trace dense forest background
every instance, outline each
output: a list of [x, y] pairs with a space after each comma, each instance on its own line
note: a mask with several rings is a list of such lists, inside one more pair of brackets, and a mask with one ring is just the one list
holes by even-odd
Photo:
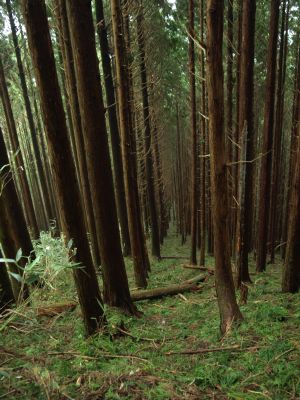
[[77, 0], [0, 0], [0, 388], [0, 398], [65, 399], [197, 399], [201, 398], [234, 399], [298, 399], [300, 395], [299, 365], [300, 211], [300, 55], [299, 0]]

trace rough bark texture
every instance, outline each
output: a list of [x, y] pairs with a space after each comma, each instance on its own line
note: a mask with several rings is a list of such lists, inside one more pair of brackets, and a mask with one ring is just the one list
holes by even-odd
[[295, 166], [291, 190], [291, 197], [288, 230], [288, 234], [284, 267], [282, 281], [282, 291], [287, 292], [296, 293], [300, 288], [300, 210], [300, 139], [299, 141], [300, 133], [300, 94], [297, 97], [297, 131], [298, 135], [297, 152], [295, 156]]
[[[0, 169], [4, 167], [5, 168], [1, 171], [0, 182], [1, 189], [0, 198], [0, 241], [4, 254], [6, 258], [15, 259], [17, 253], [21, 248], [23, 257], [19, 261], [18, 263], [21, 268], [12, 263], [8, 263], [8, 267], [10, 271], [21, 276], [23, 275], [23, 270], [28, 260], [33, 254], [33, 248], [25, 220], [22, 208], [18, 198], [14, 182], [12, 176], [11, 170], [2, 132], [0, 127]], [[15, 299], [19, 302], [28, 298], [29, 294], [28, 288], [25, 284], [23, 285], [13, 277], [11, 281]]]
[[77, 82], [77, 87], [84, 137], [85, 152], [87, 156], [88, 177], [92, 188], [91, 192], [96, 225], [97, 235], [101, 258], [104, 288], [104, 299], [109, 305], [120, 307], [131, 313], [135, 313], [136, 309], [131, 301], [124, 261], [122, 253], [113, 185], [113, 180], [109, 152], [101, 85], [95, 43], [95, 34], [93, 26], [92, 13], [90, 3], [83, 0], [78, 0], [75, 5], [74, 0], [67, 0], [67, 10], [70, 28], [72, 45], [74, 57]]
[[74, 269], [74, 277], [85, 325], [86, 333], [91, 335], [103, 324], [104, 320], [102, 301], [96, 275], [93, 265], [88, 242], [85, 233], [85, 225], [82, 210], [81, 200], [71, 151], [62, 100], [58, 82], [53, 51], [50, 36], [45, 4], [43, 1], [23, 0], [23, 11], [30, 49], [41, 100], [42, 109], [49, 154], [57, 199], [60, 211], [62, 227], [67, 236], [73, 238], [77, 251], [76, 259], [83, 264], [81, 269]]
[[97, 240], [97, 235], [91, 193], [91, 186], [88, 179], [87, 162], [86, 154], [84, 150], [84, 142], [79, 104], [77, 90], [74, 62], [71, 44], [70, 33], [67, 16], [66, 5], [66, 0], [56, 0], [56, 11], [60, 32], [59, 38], [61, 43], [63, 63], [67, 80], [68, 95], [69, 99], [74, 138], [74, 144], [78, 168], [78, 176], [84, 207], [84, 213], [86, 221], [86, 226], [88, 231], [91, 244], [94, 263], [98, 269], [101, 263], [100, 252]]
[[257, 257], [256, 268], [258, 272], [264, 271], [266, 268], [267, 246], [269, 219], [270, 191], [271, 177], [272, 155], [273, 140], [274, 118], [274, 111], [276, 84], [276, 70], [277, 48], [278, 29], [280, 0], [272, 0], [271, 5], [269, 47], [268, 52], [267, 65], [266, 91], [263, 136], [261, 170], [260, 184], [259, 203], [258, 222], [259, 226], [257, 236]]
[[[9, 137], [11, 148], [15, 157], [15, 162], [19, 175], [19, 179], [23, 202], [24, 204], [24, 209], [32, 235], [36, 239], [39, 235], [39, 230], [32, 199], [26, 174], [24, 168], [24, 163], [19, 144], [16, 126], [10, 101], [9, 95], [5, 78], [3, 66], [1, 58], [0, 59], [0, 93], [2, 101], [7, 125], [8, 129]], [[14, 176], [15, 182], [17, 182], [16, 176]]]
[[238, 286], [243, 282], [251, 282], [248, 267], [248, 254], [250, 251], [252, 226], [253, 188], [253, 162], [243, 163], [246, 161], [250, 161], [254, 159], [254, 137], [253, 114], [254, 80], [254, 54], [255, 28], [256, 0], [246, 0], [243, 4], [242, 29], [241, 55], [240, 66], [240, 86], [239, 91], [240, 95], [239, 108], [239, 127], [240, 135], [244, 136], [241, 141], [245, 143], [245, 157], [241, 157], [241, 169], [245, 170], [239, 172], [244, 181], [243, 194], [241, 192], [239, 198], [244, 200], [240, 206], [237, 231], [239, 237], [238, 258], [237, 264], [238, 270]]
[[144, 135], [145, 166], [145, 171], [147, 187], [148, 203], [150, 217], [151, 233], [152, 255], [160, 259], [160, 238], [158, 221], [157, 208], [155, 196], [155, 181], [153, 165], [152, 132], [150, 124], [150, 112], [148, 88], [148, 83], [147, 70], [145, 56], [145, 41], [143, 27], [143, 12], [142, 5], [140, 5], [139, 12], [137, 18], [137, 30], [140, 61], [140, 70], [142, 90], [143, 109]]
[[121, 231], [121, 235], [123, 244], [123, 253], [125, 257], [131, 254], [130, 241], [125, 195], [125, 191], [122, 160], [120, 135], [117, 117], [117, 108], [110, 55], [110, 51], [108, 39], [107, 27], [105, 22], [103, 6], [103, 0], [95, 0], [96, 12], [97, 29], [100, 45], [102, 66], [104, 74], [104, 79], [108, 114], [111, 139], [112, 154], [113, 158], [114, 173], [115, 191], [117, 208]]
[[227, 182], [227, 164], [225, 146], [224, 115], [224, 100], [222, 50], [223, 34], [223, 12], [224, 6], [223, 1], [217, 0], [208, 0], [207, 7], [207, 57], [208, 79], [207, 83], [209, 112], [210, 118], [209, 125], [210, 154], [212, 197], [212, 211], [214, 234], [215, 275], [216, 289], [221, 321], [221, 332], [224, 333], [230, 328], [233, 322], [242, 319], [242, 315], [238, 307], [235, 296], [234, 286], [231, 268], [229, 234], [228, 226], [229, 220], [229, 216]]
[[196, 88], [195, 65], [195, 21], [194, 0], [189, 0], [189, 24], [188, 28], [189, 40], [189, 67], [190, 105], [190, 124], [191, 146], [191, 246], [190, 263], [196, 265], [197, 263], [197, 222], [198, 218], [197, 213], [197, 208], [198, 204], [197, 199], [197, 152], [196, 111]]
[[11, 0], [6, 0], [6, 4], [11, 28], [17, 63], [19, 75], [25, 107], [31, 138], [32, 143], [33, 147], [37, 170], [35, 176], [39, 179], [41, 187], [41, 193], [38, 194], [42, 196], [42, 199], [45, 203], [46, 221], [47, 225], [42, 228], [47, 230], [49, 227], [49, 219], [53, 219], [55, 217], [51, 212], [51, 204], [46, 182], [46, 178], [41, 158], [40, 149], [39, 150], [37, 131], [35, 125], [31, 106], [28, 91], [24, 70], [21, 55], [14, 18], [11, 4]]
[[118, 96], [119, 117], [121, 138], [122, 158], [123, 162], [127, 212], [132, 255], [133, 259], [136, 284], [140, 287], [146, 287], [147, 283], [147, 275], [148, 265], [145, 256], [147, 256], [145, 247], [143, 229], [141, 232], [141, 220], [137, 189], [136, 168], [136, 164], [135, 155], [133, 151], [135, 147], [134, 140], [134, 133], [132, 127], [130, 103], [130, 92], [127, 55], [125, 49], [125, 33], [123, 29], [120, 0], [111, 0], [112, 16], [112, 21], [114, 42], [116, 63], [116, 69]]

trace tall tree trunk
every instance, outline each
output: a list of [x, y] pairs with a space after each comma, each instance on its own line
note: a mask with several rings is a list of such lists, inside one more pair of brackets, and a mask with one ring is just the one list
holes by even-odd
[[47, 222], [49, 225], [49, 218], [53, 218], [54, 216], [50, 214], [51, 208], [48, 190], [47, 191], [46, 179], [41, 158], [40, 150], [39, 150], [37, 133], [33, 117], [32, 109], [30, 103], [27, 85], [22, 61], [20, 49], [18, 41], [16, 28], [14, 20], [12, 8], [11, 4], [11, 0], [6, 0], [6, 4], [10, 23], [17, 62], [18, 69], [25, 106], [28, 123], [34, 152], [35, 159], [37, 167], [38, 176], [41, 186], [42, 193], [41, 194], [45, 203], [45, 207]]
[[[33, 254], [33, 248], [25, 220], [22, 208], [18, 198], [14, 182], [11, 176], [11, 170], [3, 135], [0, 127], [0, 167], [1, 171], [0, 182], [1, 189], [0, 200], [0, 241], [3, 252], [6, 258], [15, 259], [17, 252], [21, 249], [22, 253], [22, 257], [18, 262], [18, 266], [12, 263], [8, 264], [9, 270], [15, 274], [23, 276], [23, 270], [28, 260]], [[15, 299], [19, 302], [29, 297], [29, 291], [27, 285], [12, 277], [12, 286]]]
[[288, 29], [289, 11], [289, 3], [283, 2], [282, 7], [282, 15], [280, 39], [279, 61], [278, 66], [278, 80], [276, 100], [276, 115], [274, 135], [274, 141], [272, 163], [273, 161], [272, 170], [271, 195], [270, 196], [271, 201], [270, 212], [270, 230], [269, 234], [270, 250], [270, 262], [274, 264], [275, 258], [275, 252], [276, 230], [278, 218], [278, 189], [281, 158], [281, 149], [283, 129], [284, 99], [287, 56]]
[[195, 21], [194, 0], [189, 0], [189, 25], [188, 29], [189, 39], [189, 67], [190, 105], [190, 130], [192, 147], [191, 145], [191, 181], [191, 246], [190, 263], [196, 265], [197, 261], [197, 210], [198, 203], [197, 194], [197, 138], [196, 123], [197, 125], [196, 116], [196, 88], [195, 65]]
[[107, 28], [105, 20], [102, 0], [95, 0], [96, 12], [97, 29], [100, 45], [102, 66], [104, 74], [104, 79], [108, 114], [111, 139], [112, 154], [113, 158], [114, 173], [115, 191], [117, 208], [121, 231], [121, 235], [123, 244], [123, 252], [124, 256], [128, 256], [131, 254], [127, 212], [126, 206], [124, 181], [122, 160], [121, 147], [121, 142], [117, 116], [117, 108], [112, 69], [110, 58], [110, 50], [109, 46]]
[[120, 0], [111, 0], [113, 34], [115, 51], [119, 114], [123, 166], [124, 170], [124, 178], [129, 229], [132, 255], [134, 264], [134, 269], [136, 284], [140, 287], [146, 287], [147, 283], [147, 273], [148, 267], [146, 260], [144, 237], [143, 230], [141, 233], [141, 219], [137, 188], [136, 169], [136, 163], [134, 151], [135, 145], [133, 136], [132, 117], [130, 105], [130, 92], [127, 55], [125, 49], [125, 34], [122, 23], [122, 16]]
[[274, 120], [274, 111], [276, 84], [276, 70], [277, 48], [279, 14], [280, 0], [272, 0], [271, 5], [269, 47], [268, 51], [267, 66], [266, 91], [264, 121], [261, 166], [258, 221], [259, 225], [257, 237], [257, 253], [256, 268], [258, 272], [264, 271], [266, 268], [267, 246], [268, 237], [269, 217], [268, 209], [270, 204], [270, 189], [271, 177], [272, 155], [273, 140]]
[[[200, 151], [200, 186], [200, 236], [200, 261], [199, 259], [200, 266], [205, 266], [205, 253], [206, 237], [205, 233], [206, 223], [206, 194], [205, 196], [206, 186], [205, 184], [206, 170], [205, 147], [207, 126], [206, 121], [205, 115], [206, 105], [206, 92], [205, 69], [205, 57], [203, 52], [200, 52], [200, 63], [201, 85], [201, 95], [200, 99], [201, 109], [201, 122]], [[200, 34], [201, 42], [204, 43], [204, 0], [200, 0]]]
[[79, 189], [77, 183], [76, 175], [69, 140], [62, 100], [58, 82], [53, 51], [50, 36], [46, 8], [44, 1], [22, 0], [23, 10], [29, 45], [40, 95], [49, 153], [58, 203], [60, 208], [61, 220], [64, 231], [68, 237], [73, 239], [77, 250], [76, 258], [83, 266], [74, 270], [74, 277], [84, 321], [86, 334], [92, 334], [104, 323], [103, 306], [96, 275], [93, 265], [88, 241], [85, 232], [85, 226]]
[[24, 163], [22, 155], [20, 149], [17, 131], [12, 108], [7, 87], [3, 66], [1, 58], [0, 59], [0, 93], [3, 105], [6, 120], [7, 124], [11, 147], [15, 158], [16, 165], [18, 172], [19, 180], [23, 199], [24, 203], [24, 210], [27, 217], [29, 227], [31, 231], [33, 238], [37, 238], [39, 235], [39, 230], [37, 222], [32, 199], [26, 174], [24, 168]]
[[300, 139], [299, 141], [300, 133], [300, 96], [297, 97], [297, 133], [298, 139], [297, 148], [297, 152], [295, 156], [295, 166], [292, 184], [288, 231], [285, 261], [283, 270], [282, 283], [282, 291], [287, 292], [296, 293], [300, 288], [300, 254], [299, 250], [300, 246]]
[[214, 234], [215, 275], [216, 289], [221, 321], [221, 332], [226, 333], [230, 328], [233, 322], [243, 319], [236, 301], [234, 286], [231, 268], [230, 253], [229, 231], [228, 227], [229, 217], [227, 179], [227, 163], [225, 145], [224, 114], [224, 100], [222, 50], [223, 34], [223, 21], [224, 5], [223, 1], [217, 0], [208, 0], [207, 7], [207, 60], [208, 80], [207, 84], [208, 92], [209, 116], [210, 114], [209, 127], [211, 176], [212, 196], [212, 206]]
[[120, 307], [131, 313], [136, 313], [136, 308], [131, 300], [125, 267], [122, 253], [113, 185], [113, 179], [110, 160], [101, 85], [99, 78], [99, 73], [91, 6], [84, 0], [78, 0], [75, 5], [74, 0], [67, 0], [67, 11], [70, 29], [72, 45], [75, 63], [78, 96], [82, 122], [82, 128], [85, 133], [84, 138], [85, 151], [88, 156], [87, 160], [88, 176], [92, 190], [91, 192], [102, 265], [104, 289], [104, 299], [109, 305]]
[[250, 161], [254, 159], [254, 134], [253, 111], [254, 85], [254, 63], [255, 31], [256, 0], [245, 0], [243, 4], [242, 29], [241, 57], [240, 64], [239, 113], [239, 130], [240, 134], [245, 136], [241, 140], [245, 142], [245, 156], [240, 161], [241, 170], [244, 169], [244, 173], [240, 172], [243, 177], [244, 174], [244, 193], [240, 193], [240, 199], [244, 199], [243, 204], [239, 204], [239, 214], [238, 233], [239, 241], [237, 268], [238, 272], [237, 281], [239, 287], [242, 282], [251, 282], [248, 267], [248, 254], [250, 251], [253, 214], [252, 208], [253, 206], [253, 163]]
[[74, 62], [71, 44], [70, 33], [68, 23], [66, 7], [66, 0], [56, 0], [56, 11], [60, 32], [59, 38], [61, 42], [62, 54], [63, 62], [65, 70], [65, 75], [67, 79], [68, 94], [70, 105], [70, 110], [73, 128], [74, 140], [74, 149], [77, 156], [78, 172], [78, 177], [85, 211], [84, 213], [86, 222], [86, 226], [89, 233], [89, 238], [91, 245], [94, 264], [97, 268], [101, 264], [100, 251], [98, 244], [96, 226], [91, 194], [91, 186], [88, 179], [87, 160], [86, 154], [84, 150], [84, 138], [82, 126], [81, 116], [77, 91]]
[[152, 143], [152, 133], [150, 123], [150, 112], [148, 88], [148, 81], [145, 54], [145, 40], [143, 22], [143, 7], [141, 2], [140, 4], [137, 19], [137, 27], [138, 43], [140, 59], [140, 70], [142, 91], [144, 134], [145, 167], [146, 182], [150, 217], [151, 231], [152, 255], [160, 259], [160, 240], [158, 220], [156, 200], [155, 197], [155, 181], [153, 165]]

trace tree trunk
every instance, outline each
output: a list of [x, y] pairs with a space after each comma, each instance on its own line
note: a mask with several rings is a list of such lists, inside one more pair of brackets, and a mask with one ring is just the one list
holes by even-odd
[[139, 9], [137, 19], [137, 27], [138, 43], [140, 59], [140, 71], [142, 91], [143, 111], [144, 133], [145, 168], [147, 190], [149, 210], [150, 218], [152, 251], [152, 255], [160, 259], [160, 240], [158, 220], [156, 200], [155, 197], [155, 185], [153, 165], [153, 158], [151, 142], [152, 142], [152, 133], [150, 123], [150, 111], [148, 89], [148, 83], [147, 70], [145, 56], [145, 41], [143, 23], [143, 11], [142, 4], [139, 4]]
[[279, 13], [280, 0], [272, 0], [271, 5], [269, 47], [268, 51], [267, 66], [266, 91], [263, 136], [261, 168], [259, 203], [258, 221], [259, 225], [257, 237], [257, 252], [256, 269], [259, 273], [266, 269], [267, 246], [269, 221], [270, 191], [271, 176], [272, 156], [273, 139], [274, 119], [275, 89], [276, 91], [276, 70], [277, 48]]
[[40, 95], [49, 153], [55, 186], [57, 199], [59, 205], [63, 229], [67, 236], [73, 239], [77, 250], [76, 258], [83, 266], [74, 270], [74, 277], [87, 335], [92, 334], [103, 325], [104, 319], [102, 301], [86, 235], [80, 195], [70, 145], [61, 95], [59, 88], [54, 56], [50, 36], [46, 8], [44, 1], [22, 0], [23, 10], [29, 45]]
[[104, 109], [95, 43], [95, 34], [93, 25], [91, 5], [84, 0], [78, 0], [75, 5], [74, 0], [67, 0], [67, 11], [70, 29], [72, 46], [74, 55], [78, 95], [83, 131], [85, 132], [84, 139], [85, 151], [88, 156], [87, 161], [88, 177], [92, 188], [91, 192], [102, 265], [104, 289], [104, 299], [109, 305], [120, 307], [133, 314], [137, 311], [131, 300], [121, 245], [114, 194], [112, 173], [109, 154], [108, 140], [106, 130]]
[[283, 272], [282, 283], [282, 291], [285, 292], [296, 293], [300, 288], [300, 254], [299, 250], [300, 246], [300, 139], [299, 141], [300, 133], [300, 96], [298, 96], [297, 103], [297, 118], [298, 124], [297, 131], [298, 135], [297, 152], [295, 156], [295, 166], [292, 184], [288, 231], [288, 235], [286, 249], [286, 254]]
[[[23, 269], [27, 263], [28, 259], [33, 255], [33, 249], [28, 230], [26, 224], [22, 208], [18, 198], [14, 182], [11, 177], [11, 169], [9, 166], [9, 161], [1, 128], [0, 129], [0, 167], [1, 171], [0, 182], [1, 186], [0, 203], [0, 241], [5, 258], [15, 259], [17, 252], [21, 249], [22, 253], [22, 257], [18, 262], [19, 267], [13, 263], [9, 263], [8, 267], [11, 272], [23, 277]], [[27, 285], [23, 284], [13, 277], [12, 280], [12, 285], [14, 296], [18, 303], [29, 297], [29, 291]]]
[[209, 115], [210, 117], [209, 126], [211, 177], [212, 197], [212, 206], [214, 233], [215, 274], [216, 288], [221, 321], [221, 332], [226, 333], [230, 328], [234, 321], [242, 320], [242, 315], [236, 302], [233, 279], [231, 270], [229, 232], [228, 228], [229, 216], [227, 182], [227, 164], [225, 146], [224, 115], [224, 100], [222, 50], [223, 32], [223, 19], [224, 5], [223, 1], [217, 0], [208, 0], [207, 7], [207, 58], [208, 80], [207, 84], [208, 92]]
[[197, 199], [197, 141], [196, 123], [197, 125], [196, 116], [196, 89], [195, 66], [195, 21], [194, 0], [189, 0], [189, 24], [188, 28], [189, 50], [189, 78], [190, 96], [189, 100], [190, 104], [190, 131], [192, 147], [191, 148], [191, 246], [190, 263], [197, 266], [197, 208], [198, 204]]
[[146, 287], [147, 283], [147, 273], [148, 269], [143, 230], [141, 224], [141, 219], [137, 188], [136, 169], [136, 165], [135, 154], [132, 152], [135, 147], [132, 124], [132, 116], [130, 106], [130, 92], [127, 55], [125, 49], [125, 34], [122, 24], [122, 16], [120, 0], [111, 0], [113, 34], [115, 51], [119, 114], [121, 139], [122, 157], [123, 162], [127, 212], [131, 246], [136, 284], [140, 287]]
[[245, 144], [245, 157], [241, 157], [240, 173], [243, 177], [244, 183], [243, 193], [240, 193], [240, 199], [244, 199], [243, 204], [240, 203], [238, 230], [239, 243], [237, 264], [238, 276], [238, 287], [243, 282], [251, 282], [248, 267], [248, 254], [250, 251], [251, 242], [253, 206], [253, 163], [250, 161], [254, 159], [254, 135], [253, 112], [254, 84], [254, 62], [255, 30], [256, 0], [245, 0], [243, 5], [242, 28], [241, 57], [240, 65], [239, 112], [239, 130], [240, 134], [245, 136], [241, 139]]
[[[31, 231], [33, 238], [38, 238], [39, 234], [38, 224], [37, 222], [31, 195], [28, 182], [24, 168], [24, 163], [19, 144], [16, 126], [14, 118], [11, 104], [6, 83], [3, 66], [1, 58], [0, 59], [0, 92], [7, 124], [11, 147], [15, 157], [15, 161], [18, 172], [19, 179], [22, 197], [24, 202], [24, 210], [27, 217], [29, 227]], [[16, 175], [14, 178], [16, 182]]]
[[125, 191], [123, 171], [120, 134], [118, 125], [116, 100], [110, 56], [110, 52], [107, 29], [105, 20], [102, 0], [95, 0], [96, 12], [97, 30], [99, 38], [101, 54], [102, 67], [104, 74], [104, 79], [108, 114], [111, 139], [112, 154], [113, 158], [114, 174], [116, 201], [119, 221], [120, 221], [121, 234], [123, 245], [123, 253], [125, 257], [131, 255], [130, 240], [125, 195]]

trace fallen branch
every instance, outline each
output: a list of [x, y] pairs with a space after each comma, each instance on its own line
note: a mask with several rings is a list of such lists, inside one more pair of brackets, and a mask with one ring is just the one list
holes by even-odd
[[162, 260], [167, 259], [179, 259], [188, 260], [188, 257], [182, 256], [162, 256], [161, 258]]
[[187, 269], [200, 270], [198, 271], [208, 272], [210, 274], [214, 274], [214, 270], [210, 268], [187, 264], [182, 264], [182, 267]]
[[211, 348], [195, 350], [190, 350], [180, 351], [178, 352], [174, 351], [163, 353], [168, 356], [173, 355], [192, 355], [208, 353], [224, 351], [246, 351], [255, 350], [259, 348], [257, 347], [251, 347], [243, 348], [239, 345], [233, 345], [235, 346], [225, 347]]
[[174, 295], [188, 291], [197, 290], [198, 287], [197, 283], [202, 282], [207, 278], [203, 274], [197, 276], [182, 283], [177, 285], [171, 285], [167, 287], [158, 288], [146, 290], [141, 290], [130, 294], [133, 301], [137, 301], [160, 298], [166, 296]]
[[125, 359], [123, 358], [129, 359], [133, 359], [146, 362], [150, 362], [147, 359], [132, 355], [116, 355], [105, 353], [100, 353], [98, 357], [92, 356], [88, 356], [75, 352], [49, 352], [48, 355], [51, 356], [69, 356], [75, 358], [81, 358], [87, 360], [99, 360], [101, 357], [106, 358], [112, 359], [116, 358], [120, 358]]

